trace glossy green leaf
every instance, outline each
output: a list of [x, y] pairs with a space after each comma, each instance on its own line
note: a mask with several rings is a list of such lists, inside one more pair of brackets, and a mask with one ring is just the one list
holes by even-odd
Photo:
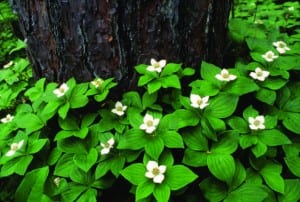
[[182, 188], [196, 180], [198, 176], [194, 173], [188, 168], [182, 165], [174, 165], [176, 166], [168, 167], [167, 166], [166, 177], [165, 182], [168, 184], [171, 190], [177, 190]]
[[288, 168], [295, 176], [300, 177], [300, 157], [295, 155], [296, 156], [289, 156], [284, 158], [285, 162], [288, 167]]
[[183, 160], [182, 160], [184, 164], [195, 167], [200, 167], [205, 166], [207, 165], [207, 161], [208, 153], [205, 151], [199, 152], [201, 151], [195, 151], [190, 149], [186, 149], [184, 153], [184, 155]]
[[277, 146], [286, 144], [290, 144], [291, 142], [287, 136], [278, 130], [276, 129], [272, 129], [270, 130], [264, 130], [259, 133], [258, 138], [260, 141], [269, 146]]
[[147, 141], [145, 132], [139, 129], [132, 129], [127, 132], [127, 133], [120, 137], [120, 139], [117, 148], [120, 149], [126, 149], [137, 150], [142, 148], [146, 145]]
[[300, 183], [299, 179], [286, 179], [285, 182], [285, 187], [284, 194], [282, 194], [278, 195], [278, 201], [280, 202], [284, 202], [291, 201], [289, 202], [298, 201], [300, 200], [300, 191], [299, 193], [300, 187]]
[[183, 140], [180, 134], [174, 131], [165, 131], [167, 132], [163, 132], [163, 134], [161, 136], [166, 147], [171, 148], [184, 148]]
[[214, 178], [210, 177], [204, 179], [199, 185], [202, 192], [203, 192], [204, 196], [208, 201], [212, 201], [219, 202], [223, 200], [226, 196], [228, 194], [227, 192], [227, 188], [225, 183], [219, 181]]
[[296, 113], [288, 112], [286, 114], [285, 112], [285, 117], [282, 122], [285, 127], [289, 130], [297, 134], [300, 134], [300, 129], [299, 125], [300, 121], [300, 113]]
[[207, 156], [207, 163], [209, 171], [218, 179], [222, 181], [227, 182], [229, 185], [232, 180], [235, 173], [235, 169], [236, 169], [234, 158], [230, 155], [226, 154], [215, 154], [213, 153]]
[[167, 88], [171, 87], [174, 88], [181, 89], [181, 86], [180, 81], [178, 77], [179, 76], [173, 75], [172, 75], [165, 77], [161, 78], [161, 84], [163, 88]]
[[145, 181], [137, 186], [136, 193], [135, 192], [136, 198], [136, 200], [139, 200], [147, 197], [153, 193], [155, 187], [155, 183], [154, 185], [153, 181], [148, 180], [146, 181]]
[[78, 200], [75, 201], [79, 202], [97, 202], [98, 195], [98, 191], [95, 189], [90, 188], [81, 195], [80, 196]]
[[157, 137], [151, 137], [147, 138], [148, 140], [145, 146], [145, 152], [150, 156], [154, 159], [152, 160], [158, 160], [158, 159], [160, 155], [163, 151], [164, 147], [164, 143], [162, 139], [160, 137], [156, 136]]
[[76, 165], [84, 171], [87, 172], [96, 162], [98, 157], [98, 153], [96, 149], [92, 148], [89, 152], [88, 154], [75, 154], [73, 159]]
[[147, 89], [149, 94], [151, 94], [157, 91], [161, 88], [162, 85], [160, 81], [158, 80], [155, 80], [151, 81], [151, 82], [147, 84]]
[[273, 105], [276, 100], [276, 93], [275, 91], [264, 88], [262, 88], [258, 90], [255, 96], [256, 98], [262, 102], [267, 103], [265, 104]]
[[145, 176], [146, 170], [146, 166], [140, 163], [134, 163], [136, 164], [132, 164], [127, 167], [120, 172], [122, 176], [126, 179], [131, 183], [134, 185], [138, 185], [143, 183], [144, 182], [148, 180]]
[[260, 173], [264, 179], [267, 185], [272, 189], [280, 193], [284, 193], [284, 180], [281, 175], [282, 167], [282, 166], [278, 164], [274, 164], [268, 163], [270, 164], [266, 164], [260, 171]]
[[160, 184], [160, 185], [155, 187], [153, 194], [156, 200], [160, 202], [169, 202], [170, 194], [171, 192], [169, 186], [168, 186], [165, 184]]
[[183, 139], [187, 146], [189, 148], [193, 150], [202, 151], [206, 151], [209, 149], [208, 145], [208, 141], [206, 137], [201, 133], [201, 128], [199, 127], [197, 127], [193, 129], [192, 128], [187, 130], [182, 131], [182, 135]]
[[209, 104], [205, 109], [205, 116], [208, 117], [212, 116], [218, 118], [225, 118], [231, 115], [236, 109], [239, 98], [238, 96], [227, 94], [220, 94], [214, 98], [210, 101], [209, 100]]

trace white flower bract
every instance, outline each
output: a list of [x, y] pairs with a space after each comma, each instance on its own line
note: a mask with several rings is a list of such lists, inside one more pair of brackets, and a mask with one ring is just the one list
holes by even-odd
[[166, 166], [164, 165], [160, 165], [160, 167], [156, 161], [148, 161], [147, 165], [146, 166], [147, 170], [145, 174], [146, 177], [153, 180], [154, 183], [162, 183], [165, 177], [164, 174], [166, 171]]
[[264, 81], [269, 75], [270, 73], [267, 71], [262, 70], [260, 67], [257, 67], [254, 72], [250, 72], [250, 74], [249, 74], [252, 78], [260, 81]]
[[11, 122], [14, 118], [15, 117], [9, 114], [7, 114], [6, 117], [2, 118], [1, 121], [2, 123], [6, 123]]
[[151, 65], [147, 67], [147, 70], [151, 72], [156, 72], [160, 73], [165, 66], [166, 64], [166, 60], [164, 60], [156, 61], [156, 60], [152, 58], [150, 61]]
[[119, 116], [123, 116], [127, 108], [128, 107], [124, 105], [120, 102], [118, 100], [115, 104], [115, 108], [111, 110], [111, 112]]
[[11, 61], [9, 62], [2, 67], [5, 69], [11, 67], [14, 63], [15, 62]]
[[209, 105], [208, 100], [209, 100], [209, 96], [207, 96], [203, 97], [203, 98], [196, 94], [191, 94], [190, 96], [191, 106], [195, 108], [198, 108], [203, 109], [207, 106]]
[[66, 83], [64, 83], [60, 85], [59, 88], [55, 89], [53, 92], [58, 98], [64, 96], [65, 94], [69, 89], [69, 88]]
[[275, 41], [277, 42], [273, 42], [273, 44], [276, 48], [276, 49], [280, 54], [284, 54], [287, 50], [291, 50], [290, 49], [285, 42], [281, 41]]
[[24, 140], [21, 140], [21, 141], [17, 143], [13, 143], [10, 145], [10, 149], [6, 154], [6, 156], [13, 156], [16, 152], [17, 150], [18, 152], [19, 148], [20, 150], [24, 142]]
[[105, 155], [108, 154], [113, 147], [115, 143], [115, 142], [114, 138], [110, 138], [106, 143], [100, 143], [101, 147], [102, 147], [101, 151], [101, 155]]
[[271, 51], [267, 51], [264, 55], [261, 56], [268, 62], [270, 62], [275, 61], [273, 60], [279, 57], [273, 53], [275, 52]]
[[265, 129], [265, 124], [264, 126], [265, 120], [264, 116], [260, 115], [261, 116], [254, 117], [250, 117], [248, 118], [249, 124], [250, 129], [253, 130]]
[[91, 81], [91, 83], [95, 88], [99, 88], [104, 81], [102, 79], [98, 78], [97, 78], [93, 81]]
[[144, 117], [143, 122], [144, 123], [140, 125], [140, 129], [145, 130], [145, 132], [150, 134], [154, 132], [156, 129], [157, 125], [158, 125], [160, 120], [157, 118], [154, 119], [152, 115], [146, 114]]
[[223, 81], [228, 81], [226, 82], [234, 80], [238, 77], [236, 75], [230, 74], [228, 70], [226, 69], [222, 69], [220, 73], [221, 74], [218, 74], [215, 76], [218, 80]]

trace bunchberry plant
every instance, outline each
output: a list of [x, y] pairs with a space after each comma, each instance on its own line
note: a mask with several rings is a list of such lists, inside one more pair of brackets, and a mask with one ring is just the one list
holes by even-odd
[[[199, 75], [194, 75], [196, 70], [162, 59], [152, 58], [148, 64], [138, 64], [135, 69], [139, 75], [138, 82], [139, 90], [126, 92], [115, 101], [109, 94], [117, 84], [113, 79], [96, 78], [89, 82], [77, 83], [74, 77], [63, 83], [46, 82], [43, 78], [31, 84], [21, 76], [28, 73], [28, 61], [20, 57], [4, 63], [0, 76], [0, 104], [1, 109], [0, 136], [0, 178], [8, 188], [0, 190], [0, 200], [31, 201], [102, 201], [105, 194], [115, 199], [114, 195], [120, 195], [120, 201], [132, 199], [139, 202], [195, 201], [300, 201], [300, 150], [299, 139], [300, 106], [299, 57], [300, 49], [299, 30], [288, 34], [283, 31], [289, 28], [300, 7], [296, 2], [289, 2], [282, 5], [278, 23], [272, 13], [269, 19], [258, 12], [254, 20], [250, 11], [243, 9], [247, 5], [250, 10], [256, 8], [257, 1], [240, 1], [235, 18], [230, 21], [230, 34], [233, 41], [248, 49], [247, 56], [237, 54], [236, 63], [222, 68], [202, 60]], [[266, 12], [271, 5], [277, 10], [276, 4], [259, 4], [257, 6]], [[187, 85], [182, 79], [186, 80], [194, 76]], [[110, 190], [118, 189], [118, 193], [111, 194]]]

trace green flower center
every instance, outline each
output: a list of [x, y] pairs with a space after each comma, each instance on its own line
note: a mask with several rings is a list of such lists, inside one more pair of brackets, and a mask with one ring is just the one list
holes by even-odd
[[153, 168], [152, 173], [152, 174], [156, 176], [160, 174], [160, 170], [157, 168]]

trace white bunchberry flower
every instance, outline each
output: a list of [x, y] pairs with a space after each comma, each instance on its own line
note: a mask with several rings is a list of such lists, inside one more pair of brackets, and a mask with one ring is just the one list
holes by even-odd
[[264, 23], [261, 19], [257, 19], [257, 21], [256, 19], [254, 23], [257, 24], [264, 24]]
[[95, 80], [90, 83], [96, 88], [100, 87], [101, 85], [104, 81], [102, 79], [98, 78], [95, 79]]
[[24, 140], [21, 140], [21, 141], [17, 143], [13, 143], [10, 145], [10, 149], [6, 154], [6, 156], [13, 156], [16, 152], [17, 150], [18, 152], [19, 148], [20, 150], [24, 142]]
[[289, 6], [291, 7], [288, 7], [289, 12], [290, 11], [294, 11], [295, 10], [293, 6]]
[[6, 117], [2, 118], [1, 121], [2, 123], [6, 123], [11, 122], [14, 118], [15, 117], [9, 114], [7, 114]]
[[223, 81], [228, 81], [226, 82], [234, 80], [238, 77], [236, 75], [230, 74], [228, 70], [226, 69], [222, 69], [220, 73], [221, 74], [218, 74], [215, 76], [218, 80]]
[[265, 129], [265, 125], [264, 124], [265, 120], [264, 116], [260, 115], [261, 116], [258, 116], [254, 118], [255, 117], [250, 117], [248, 118], [249, 124], [250, 129], [254, 130]]
[[112, 112], [113, 113], [118, 115], [119, 116], [123, 116], [127, 108], [128, 107], [124, 105], [120, 102], [118, 100], [115, 104], [115, 108], [111, 110]]
[[290, 49], [285, 42], [281, 41], [276, 41], [278, 42], [273, 42], [273, 44], [276, 48], [276, 49], [280, 54], [284, 54], [287, 50], [291, 50]]
[[110, 138], [106, 143], [100, 143], [101, 147], [102, 147], [101, 151], [101, 155], [103, 155], [108, 154], [113, 147], [115, 143], [115, 142], [114, 138]]
[[55, 89], [53, 92], [57, 97], [61, 97], [65, 95], [65, 94], [69, 89], [69, 88], [66, 83], [62, 83], [64, 84], [61, 84], [59, 88]]
[[270, 62], [275, 61], [273, 60], [279, 57], [273, 53], [275, 52], [271, 51], [266, 52], [264, 55], [261, 56], [268, 62]]
[[146, 177], [153, 180], [154, 183], [162, 183], [165, 177], [164, 178], [164, 174], [166, 171], [166, 166], [164, 165], [160, 165], [160, 167], [156, 161], [148, 161], [147, 166], [146, 164], [147, 172], [145, 174]]
[[249, 74], [252, 78], [260, 81], [264, 81], [269, 75], [270, 73], [267, 71], [262, 70], [260, 67], [257, 67], [254, 72], [250, 72], [250, 74]]
[[154, 132], [156, 129], [157, 125], [158, 125], [160, 120], [158, 118], [154, 119], [152, 115], [146, 114], [144, 117], [143, 122], [144, 123], [140, 125], [140, 129], [145, 130], [145, 132], [150, 134]]
[[15, 62], [11, 61], [9, 62], [2, 67], [5, 69], [11, 67], [14, 63]]
[[60, 177], [56, 177], [53, 181], [53, 183], [57, 186], [55, 187], [59, 187], [59, 182], [60, 184], [61, 178]]
[[156, 60], [152, 58], [150, 61], [151, 65], [147, 67], [147, 70], [151, 72], [155, 72], [155, 71], [159, 73], [160, 73], [165, 66], [166, 64], [166, 60], [164, 60], [156, 61]]
[[202, 98], [199, 95], [193, 94], [190, 95], [191, 106], [195, 108], [198, 108], [203, 109], [207, 106], [209, 105], [208, 100], [209, 100], [209, 96], [206, 96]]

